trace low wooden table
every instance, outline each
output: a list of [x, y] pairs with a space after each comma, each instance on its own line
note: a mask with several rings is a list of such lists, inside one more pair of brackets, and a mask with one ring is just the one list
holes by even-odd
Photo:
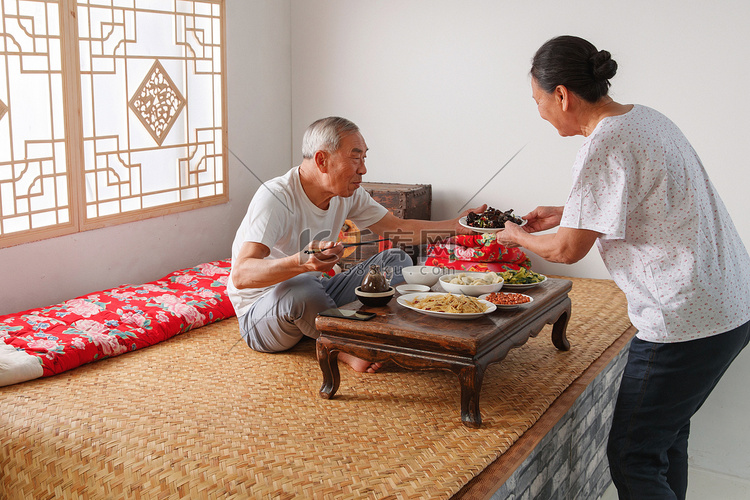
[[461, 418], [465, 426], [477, 428], [482, 424], [478, 398], [487, 365], [503, 360], [511, 348], [522, 346], [530, 337], [536, 336], [546, 324], [552, 324], [552, 342], [556, 348], [565, 351], [571, 349], [565, 333], [571, 310], [571, 303], [568, 294], [573, 284], [568, 280], [548, 278], [544, 283], [522, 292], [533, 297], [534, 301], [517, 309], [496, 311], [474, 320], [452, 320], [425, 315], [400, 306], [394, 298], [384, 307], [367, 307], [356, 301], [344, 306], [345, 309], [359, 309], [377, 313], [377, 317], [364, 321], [318, 316], [315, 324], [321, 334], [316, 343], [317, 356], [323, 375], [323, 384], [319, 393], [322, 398], [328, 399], [334, 396], [340, 385], [338, 362], [338, 352], [345, 352], [371, 362], [393, 361], [400, 366], [410, 369], [438, 369], [449, 370], [457, 375], [461, 386]]

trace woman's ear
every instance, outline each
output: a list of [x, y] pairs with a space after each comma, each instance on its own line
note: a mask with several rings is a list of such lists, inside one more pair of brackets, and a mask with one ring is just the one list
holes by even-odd
[[555, 101], [559, 106], [562, 111], [567, 111], [570, 105], [570, 99], [571, 95], [566, 87], [562, 85], [558, 85], [554, 91], [554, 95]]

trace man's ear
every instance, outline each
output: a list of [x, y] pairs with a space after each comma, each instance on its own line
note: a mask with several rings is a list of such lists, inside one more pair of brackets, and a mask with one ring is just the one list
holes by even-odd
[[315, 164], [319, 171], [323, 172], [327, 172], [328, 165], [327, 164], [328, 157], [328, 153], [324, 151], [320, 150], [315, 152], [314, 157]]

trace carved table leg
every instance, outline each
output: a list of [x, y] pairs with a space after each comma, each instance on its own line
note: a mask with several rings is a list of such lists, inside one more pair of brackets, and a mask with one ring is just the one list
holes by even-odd
[[463, 424], [472, 428], [480, 428], [482, 421], [479, 406], [479, 397], [484, 374], [484, 368], [476, 365], [463, 366], [457, 373], [461, 388], [461, 416]]
[[331, 399], [335, 394], [339, 387], [340, 381], [340, 373], [338, 367], [338, 357], [339, 351], [331, 348], [319, 338], [316, 343], [316, 348], [317, 356], [323, 375], [323, 383], [319, 392], [320, 397], [326, 399]]
[[557, 349], [564, 351], [570, 350], [570, 344], [566, 337], [566, 332], [571, 310], [571, 302], [569, 298], [566, 298], [565, 303], [565, 310], [555, 322], [552, 329], [552, 342]]

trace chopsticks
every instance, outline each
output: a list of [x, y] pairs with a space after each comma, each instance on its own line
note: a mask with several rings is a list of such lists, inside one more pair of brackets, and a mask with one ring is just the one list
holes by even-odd
[[[380, 242], [389, 241], [389, 238], [385, 238], [381, 239], [356, 243], [352, 243], [344, 244], [343, 247], [346, 248], [350, 247], [366, 245]], [[319, 248], [309, 250], [305, 250], [304, 253], [307, 254], [314, 254], [322, 252], [323, 250]]]

